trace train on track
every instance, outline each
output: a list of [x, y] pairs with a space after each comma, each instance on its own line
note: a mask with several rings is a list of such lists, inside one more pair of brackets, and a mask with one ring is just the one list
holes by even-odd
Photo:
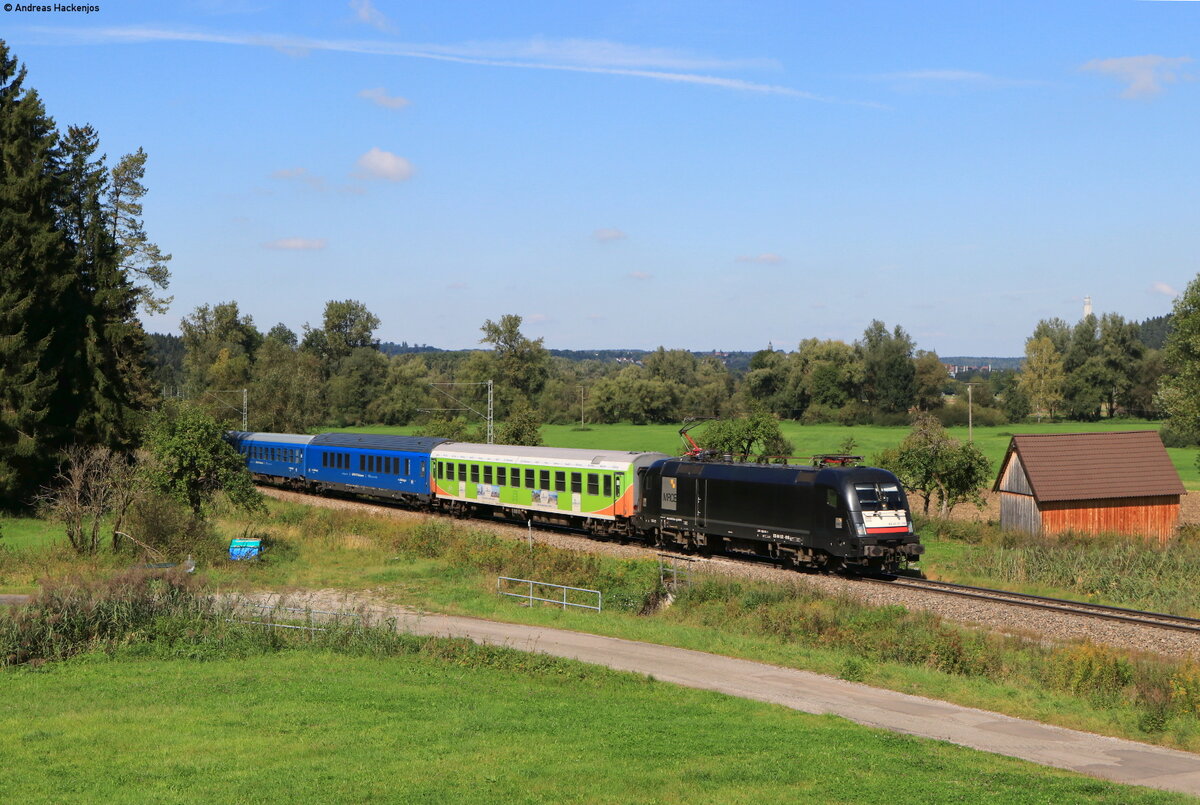
[[740, 463], [700, 456], [672, 457], [662, 453], [466, 443], [431, 437], [336, 433], [306, 435], [232, 431], [226, 435], [257, 481], [315, 493], [348, 493], [459, 516], [492, 517], [579, 529], [595, 537], [637, 540], [671, 549], [756, 556], [798, 567], [835, 570], [891, 571], [917, 559], [924, 550], [915, 533], [906, 496], [894, 474], [882, 469], [816, 461], [813, 465]]

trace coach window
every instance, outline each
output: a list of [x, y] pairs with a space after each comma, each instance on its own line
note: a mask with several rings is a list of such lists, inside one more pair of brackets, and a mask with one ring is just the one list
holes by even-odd
[[497, 485], [503, 486], [507, 485], [507, 467], [496, 467], [496, 481]]
[[612, 476], [606, 474], [603, 477], [603, 496], [608, 499], [612, 499]]
[[467, 464], [459, 462], [458, 467], [458, 481], [465, 481], [467, 477]]
[[483, 482], [486, 484], [491, 484], [493, 479], [493, 469], [490, 465], [483, 468]]
[[574, 472], [571, 475], [571, 492], [576, 493], [582, 493], [582, 473]]
[[342, 469], [349, 470], [350, 468], [350, 454], [346, 453], [341, 453], [340, 457], [342, 460]]
[[479, 465], [472, 464], [470, 467], [470, 478], [471, 482], [475, 483], [479, 483]]
[[539, 479], [540, 483], [539, 488], [546, 490], [550, 490], [550, 472], [547, 470], [541, 470], [539, 473]]
[[562, 471], [555, 471], [555, 491], [566, 491], [566, 473]]
[[588, 473], [587, 493], [592, 496], [598, 496], [600, 492], [600, 483], [598, 474], [592, 473]]

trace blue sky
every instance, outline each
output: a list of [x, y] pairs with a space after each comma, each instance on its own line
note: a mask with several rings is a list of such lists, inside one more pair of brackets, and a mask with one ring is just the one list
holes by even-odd
[[677, 347], [736, 350], [794, 346], [805, 337], [856, 339], [873, 318], [905, 327], [920, 347], [946, 355], [1018, 355], [1039, 318], [1078, 319], [1087, 294], [1097, 310], [1137, 320], [1169, 312], [1173, 298], [1200, 270], [1200, 45], [1200, 2], [593, 2], [439, 3], [194, 0], [169, 4], [100, 0], [98, 12], [4, 12], [0, 30], [59, 125], [94, 124], [111, 159], [143, 146], [149, 154], [145, 219], [150, 237], [173, 256], [170, 313], [146, 319], [150, 330], [177, 332], [179, 319], [198, 305], [235, 299], [259, 326], [318, 324], [327, 299], [359, 299], [381, 318], [380, 338], [460, 348], [476, 345], [483, 320], [514, 312], [551, 348]]

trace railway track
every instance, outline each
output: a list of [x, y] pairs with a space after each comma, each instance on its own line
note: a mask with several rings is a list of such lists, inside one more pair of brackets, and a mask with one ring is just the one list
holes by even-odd
[[908, 588], [941, 594], [1078, 616], [1132, 624], [1154, 628], [1200, 634], [1200, 619], [1055, 598], [971, 586], [911, 577], [896, 576], [883, 578], [871, 578], [863, 577], [858, 580], [866, 583]]

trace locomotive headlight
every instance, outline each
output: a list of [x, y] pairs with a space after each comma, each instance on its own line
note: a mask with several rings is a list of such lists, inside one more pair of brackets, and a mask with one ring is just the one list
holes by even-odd
[[854, 521], [854, 527], [855, 533], [860, 537], [867, 537], [867, 530], [865, 526], [862, 522]]

